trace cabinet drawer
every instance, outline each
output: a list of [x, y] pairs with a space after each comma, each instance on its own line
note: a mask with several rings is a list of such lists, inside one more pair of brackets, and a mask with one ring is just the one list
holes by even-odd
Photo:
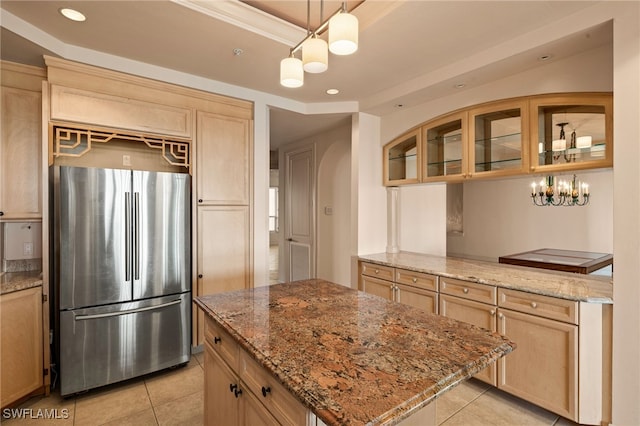
[[297, 398], [278, 382], [276, 378], [263, 367], [247, 353], [243, 350], [240, 351], [241, 372], [240, 377], [247, 387], [276, 419], [283, 425], [305, 425], [307, 422], [307, 410]]
[[205, 316], [205, 342], [209, 344], [212, 349], [216, 351], [225, 362], [234, 370], [236, 370], [238, 366], [238, 353], [239, 349], [238, 345], [232, 337], [217, 324], [214, 320], [207, 316]]
[[378, 278], [390, 281], [393, 281], [394, 277], [394, 268], [365, 262], [361, 262], [361, 274], [364, 275]]
[[498, 292], [498, 304], [500, 307], [535, 315], [542, 317], [561, 321], [578, 325], [578, 302], [559, 298], [528, 293], [520, 291], [500, 288]]
[[401, 269], [395, 269], [395, 282], [408, 285], [414, 286], [433, 291], [438, 291], [438, 278], [437, 276], [424, 273]]
[[496, 305], [497, 289], [493, 286], [476, 283], [450, 278], [440, 277], [439, 281], [440, 291], [442, 293], [456, 296], [489, 304]]

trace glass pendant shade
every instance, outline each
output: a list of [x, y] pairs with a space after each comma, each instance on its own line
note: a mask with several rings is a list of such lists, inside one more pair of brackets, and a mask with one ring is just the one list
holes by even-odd
[[305, 41], [302, 46], [302, 61], [304, 70], [310, 73], [321, 73], [327, 70], [328, 66], [328, 51], [327, 42], [322, 39], [312, 37]]
[[304, 80], [304, 71], [302, 62], [300, 59], [293, 57], [287, 57], [281, 61], [280, 68], [280, 82], [282, 86], [293, 88], [302, 87]]
[[330, 19], [329, 24], [329, 49], [333, 54], [340, 55], [348, 55], [357, 51], [358, 47], [358, 20], [354, 15], [347, 13], [339, 13]]

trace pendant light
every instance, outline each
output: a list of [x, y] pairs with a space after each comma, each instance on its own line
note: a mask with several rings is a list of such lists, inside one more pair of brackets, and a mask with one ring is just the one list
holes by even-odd
[[304, 82], [304, 70], [302, 61], [294, 56], [292, 52], [290, 56], [282, 60], [280, 66], [280, 82], [282, 86], [293, 88], [301, 87]]
[[310, 73], [322, 73], [328, 69], [328, 49], [326, 41], [314, 35], [313, 37], [307, 39], [302, 46], [302, 58], [304, 70]]
[[329, 20], [329, 49], [333, 54], [340, 55], [350, 55], [357, 51], [358, 47], [358, 19], [353, 15], [346, 12], [346, 4], [343, 3], [343, 8], [342, 12], [335, 15]]

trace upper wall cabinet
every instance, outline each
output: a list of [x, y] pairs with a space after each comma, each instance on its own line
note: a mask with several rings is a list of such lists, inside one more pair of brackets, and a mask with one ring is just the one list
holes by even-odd
[[[397, 138], [383, 148], [384, 168], [384, 185], [388, 186], [426, 182], [459, 182], [465, 180], [582, 169], [612, 167], [613, 140], [612, 133], [612, 93], [575, 93], [531, 96], [491, 102], [452, 112], [429, 121]], [[422, 166], [414, 170], [415, 163]]]
[[531, 172], [562, 171], [613, 166], [613, 100], [611, 94], [573, 94], [562, 96], [545, 96], [530, 100], [531, 128]]
[[384, 185], [391, 186], [420, 182], [420, 175], [419, 162], [421, 146], [421, 132], [419, 128], [406, 133], [388, 144], [384, 147], [383, 152]]
[[423, 181], [440, 181], [459, 180], [467, 176], [468, 170], [466, 159], [466, 153], [468, 149], [467, 140], [467, 112], [448, 115], [430, 122], [422, 127], [424, 138], [424, 163]]
[[489, 175], [493, 177], [507, 175], [527, 173], [529, 148], [528, 143], [528, 105], [526, 100], [493, 103], [469, 110], [469, 138], [471, 142], [469, 152], [469, 171], [467, 177], [479, 177]]

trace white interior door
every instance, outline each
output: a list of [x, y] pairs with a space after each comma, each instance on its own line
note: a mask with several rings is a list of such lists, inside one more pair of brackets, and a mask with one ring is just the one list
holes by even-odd
[[315, 191], [314, 150], [313, 145], [284, 152], [286, 170], [285, 191], [285, 213], [284, 246], [286, 281], [293, 281], [311, 278], [315, 277]]

